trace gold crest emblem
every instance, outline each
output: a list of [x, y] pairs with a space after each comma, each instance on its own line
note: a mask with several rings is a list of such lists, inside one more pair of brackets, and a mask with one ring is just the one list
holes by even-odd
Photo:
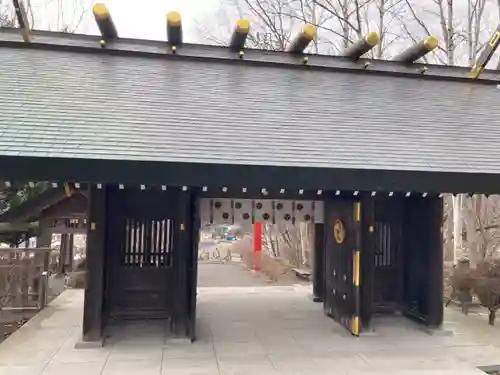
[[341, 244], [344, 242], [346, 234], [345, 227], [342, 221], [337, 219], [334, 223], [333, 228], [334, 236], [336, 243]]

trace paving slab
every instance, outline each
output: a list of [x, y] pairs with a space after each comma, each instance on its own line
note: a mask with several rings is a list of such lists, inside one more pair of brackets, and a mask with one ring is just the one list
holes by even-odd
[[345, 329], [323, 314], [322, 306], [312, 303], [309, 298], [311, 289], [302, 285], [239, 287], [203, 287], [199, 289], [197, 329], [198, 340], [194, 343], [172, 340], [167, 322], [131, 322], [108, 328], [104, 347], [91, 349], [74, 349], [81, 334], [83, 302], [83, 290], [67, 290], [48, 307], [0, 345], [0, 374], [17, 375], [122, 375], [217, 375], [291, 375], [295, 374], [364, 375], [398, 374], [413, 375], [485, 375], [475, 367], [500, 364], [500, 342], [497, 328], [488, 327], [487, 323], [460, 316], [453, 310], [446, 309], [446, 325], [455, 335], [445, 337], [428, 335], [404, 317], [379, 318], [374, 321], [375, 334], [359, 338], [352, 337]]

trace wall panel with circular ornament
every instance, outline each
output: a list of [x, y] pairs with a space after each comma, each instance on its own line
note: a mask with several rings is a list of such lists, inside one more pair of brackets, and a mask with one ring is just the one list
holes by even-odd
[[234, 224], [239, 224], [243, 227], [246, 228], [250, 227], [253, 222], [253, 210], [252, 206], [253, 202], [251, 199], [234, 199], [233, 202]]
[[212, 200], [212, 204], [213, 224], [233, 224], [233, 213], [232, 200], [224, 198], [214, 198]]
[[274, 210], [275, 222], [278, 226], [279, 229], [285, 228], [287, 226], [293, 224], [293, 200], [276, 200], [274, 203]]
[[295, 223], [297, 224], [303, 222], [307, 222], [312, 223], [313, 221], [313, 201], [294, 201], [294, 213]]
[[254, 200], [254, 221], [258, 221], [264, 223], [272, 224], [274, 222], [273, 207], [273, 201], [264, 199], [262, 200]]

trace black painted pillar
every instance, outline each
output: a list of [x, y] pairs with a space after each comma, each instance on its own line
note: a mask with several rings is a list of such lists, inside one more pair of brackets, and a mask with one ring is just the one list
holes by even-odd
[[175, 336], [180, 337], [187, 337], [189, 333], [188, 291], [188, 262], [189, 258], [188, 253], [191, 249], [193, 221], [191, 215], [191, 205], [192, 201], [191, 197], [192, 193], [187, 191], [179, 191], [177, 216], [174, 222], [177, 227], [174, 230], [174, 252], [173, 256], [174, 274], [174, 300], [172, 326], [172, 330]]
[[361, 318], [362, 330], [367, 331], [371, 329], [371, 320], [373, 315], [374, 305], [374, 293], [375, 271], [374, 247], [375, 243], [375, 198], [371, 197], [364, 197], [362, 201], [362, 238], [361, 263], [361, 283], [360, 287], [361, 309]]
[[74, 256], [74, 234], [69, 234], [68, 245], [68, 251], [66, 259], [66, 267], [67, 265], [66, 271], [72, 272], [73, 270]]
[[428, 265], [429, 269], [428, 298], [429, 313], [427, 318], [429, 326], [433, 328], [441, 328], [443, 321], [443, 269], [444, 255], [442, 231], [443, 215], [443, 200], [437, 196], [427, 198], [428, 206], [427, 214], [428, 216], [428, 234], [429, 238], [428, 242], [429, 260]]
[[324, 223], [316, 223], [314, 226], [314, 238], [313, 261], [313, 268], [312, 272], [313, 280], [313, 295], [312, 297], [314, 302], [322, 302], [324, 298], [325, 280], [325, 265], [324, 261], [325, 257], [325, 250], [326, 252], [324, 237]]
[[62, 235], [61, 233], [60, 247], [59, 258], [58, 263], [59, 261], [57, 273], [59, 274], [63, 274], [67, 271], [66, 267], [69, 242], [69, 234], [65, 233], [63, 233]]
[[88, 212], [88, 221], [86, 258], [87, 268], [84, 305], [83, 328], [83, 341], [88, 342], [102, 341], [103, 321], [104, 269], [105, 236], [106, 230], [106, 185], [102, 185], [102, 189], [98, 189], [96, 185], [89, 187], [88, 199], [89, 203]]
[[39, 276], [34, 279], [33, 286], [34, 290], [39, 294], [41, 283], [41, 274], [45, 271], [49, 271], [51, 253], [50, 249], [52, 244], [52, 233], [51, 229], [47, 225], [46, 220], [41, 219], [39, 225], [39, 232], [37, 236], [36, 243], [36, 248], [45, 248], [48, 250], [40, 251], [36, 252], [35, 260]]
[[189, 327], [189, 337], [193, 343], [196, 339], [196, 318], [197, 296], [197, 285], [198, 263], [198, 250], [200, 238], [200, 199], [198, 192], [194, 192], [191, 199], [191, 220], [193, 227], [192, 226], [190, 248], [188, 260], [188, 305]]

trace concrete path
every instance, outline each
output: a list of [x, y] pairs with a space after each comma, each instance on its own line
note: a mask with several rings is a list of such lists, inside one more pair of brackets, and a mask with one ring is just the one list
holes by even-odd
[[[341, 327], [323, 314], [320, 304], [314, 304], [309, 299], [310, 288], [301, 286], [273, 287], [224, 287], [199, 288], [198, 325], [199, 340], [193, 344], [173, 341], [167, 337], [166, 323], [154, 322], [123, 326], [109, 337], [103, 349], [74, 349], [75, 342], [80, 338], [83, 297], [83, 290], [68, 290], [0, 346], [0, 374], [13, 375], [204, 375], [235, 375], [239, 374], [278, 375], [307, 374], [352, 375], [356, 374], [455, 375], [484, 374], [473, 367], [477, 365], [491, 365], [500, 362], [500, 350], [492, 345], [478, 343], [472, 333], [446, 337], [431, 336], [417, 329], [405, 319], [396, 319], [389, 324], [387, 319], [379, 321], [376, 335], [357, 339], [352, 337]], [[455, 321], [453, 317], [446, 324], [452, 326]]]
[[198, 287], [238, 287], [259, 286], [263, 286], [267, 285], [264, 279], [257, 274], [253, 273], [246, 268], [242, 262], [229, 262], [222, 264], [217, 261], [200, 261], [198, 264]]

